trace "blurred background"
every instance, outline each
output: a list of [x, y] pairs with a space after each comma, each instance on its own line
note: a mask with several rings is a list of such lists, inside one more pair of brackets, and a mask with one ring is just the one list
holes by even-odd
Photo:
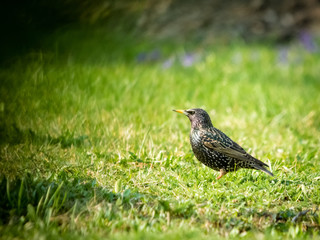
[[120, 28], [126, 32], [134, 33], [140, 37], [149, 37], [153, 39], [167, 39], [185, 41], [195, 40], [200, 44], [207, 44], [213, 41], [227, 42], [231, 40], [238, 39], [248, 42], [257, 41], [271, 41], [281, 44], [296, 40], [301, 41], [308, 50], [314, 51], [316, 47], [311, 36], [318, 35], [320, 28], [320, 2], [316, 0], [286, 0], [282, 1], [270, 0], [266, 1], [260, 0], [226, 1], [218, 0], [163, 0], [159, 1], [153, 0], [99, 0], [95, 1], [65, 0], [50, 1], [40, 0], [31, 0], [29, 1], [7, 1], [1, 6], [0, 19], [2, 27], [1, 47], [2, 49], [1, 58], [5, 58], [28, 48], [35, 48], [40, 46], [43, 38], [54, 31], [72, 24], [79, 24], [83, 26], [104, 25], [106, 29], [111, 28]]

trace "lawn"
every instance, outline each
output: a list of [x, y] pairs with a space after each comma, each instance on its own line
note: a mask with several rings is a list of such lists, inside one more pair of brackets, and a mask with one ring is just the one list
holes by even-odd
[[[57, 31], [44, 40], [40, 48], [28, 51], [7, 61], [0, 69], [0, 187], [2, 195], [0, 199], [0, 238], [5, 239], [223, 239], [227, 238], [258, 239], [320, 239], [320, 149], [320, 52], [307, 47], [303, 41], [296, 40], [289, 44], [259, 43], [246, 44], [240, 41], [184, 42], [153, 41], [117, 30], [112, 31], [102, 27], [88, 28], [72, 27]], [[204, 108], [210, 115], [214, 126], [222, 130], [250, 153], [268, 164], [275, 176], [271, 177], [260, 171], [242, 169], [217, 181], [218, 172], [206, 167], [194, 158], [189, 142], [190, 122], [185, 116], [175, 113], [172, 109], [186, 109], [195, 107]]]

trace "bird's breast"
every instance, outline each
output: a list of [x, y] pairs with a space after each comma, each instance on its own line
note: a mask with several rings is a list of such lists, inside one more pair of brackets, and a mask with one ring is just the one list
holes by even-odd
[[201, 149], [203, 148], [201, 138], [201, 134], [199, 130], [194, 130], [193, 128], [190, 133], [190, 141], [192, 148], [193, 151], [196, 157], [199, 159], [203, 158]]
[[190, 139], [191, 145], [196, 145], [201, 143], [200, 131], [198, 130], [191, 130], [190, 135]]

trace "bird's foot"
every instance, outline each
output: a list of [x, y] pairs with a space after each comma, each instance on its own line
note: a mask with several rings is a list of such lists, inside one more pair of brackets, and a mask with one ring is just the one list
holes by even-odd
[[226, 169], [220, 169], [220, 174], [216, 179], [218, 180], [224, 176], [224, 175], [228, 173], [224, 170]]

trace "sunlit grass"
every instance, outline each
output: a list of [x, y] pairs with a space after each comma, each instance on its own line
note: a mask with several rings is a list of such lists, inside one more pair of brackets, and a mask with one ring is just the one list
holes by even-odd
[[[277, 46], [247, 45], [241, 43], [183, 47], [173, 44], [147, 42], [99, 31], [78, 30], [57, 33], [49, 39], [46, 49], [20, 57], [1, 70], [0, 104], [1, 130], [1, 155], [0, 168], [2, 197], [0, 201], [0, 235], [8, 239], [21, 238], [28, 239], [51, 238], [78, 239], [85, 238], [100, 239], [104, 237], [119, 239], [126, 237], [134, 239], [150, 238], [159, 239], [199, 239], [233, 237], [267, 239], [319, 237], [320, 171], [319, 159], [320, 115], [319, 53], [308, 53], [297, 42], [289, 46], [286, 59], [279, 59], [279, 50]], [[215, 126], [225, 132], [256, 157], [269, 164], [276, 177], [272, 178], [261, 172], [246, 170], [230, 173], [214, 184], [217, 173], [199, 163], [191, 152], [188, 137], [190, 126], [188, 119], [171, 111], [175, 108], [186, 108], [201, 107], [208, 111]], [[140, 61], [137, 57], [142, 52], [150, 53], [156, 49], [162, 53], [156, 59]], [[192, 53], [198, 56], [191, 66], [184, 66], [181, 57]], [[294, 219], [302, 210], [310, 210], [306, 214]], [[170, 58], [174, 60], [165, 68], [163, 63]]]

